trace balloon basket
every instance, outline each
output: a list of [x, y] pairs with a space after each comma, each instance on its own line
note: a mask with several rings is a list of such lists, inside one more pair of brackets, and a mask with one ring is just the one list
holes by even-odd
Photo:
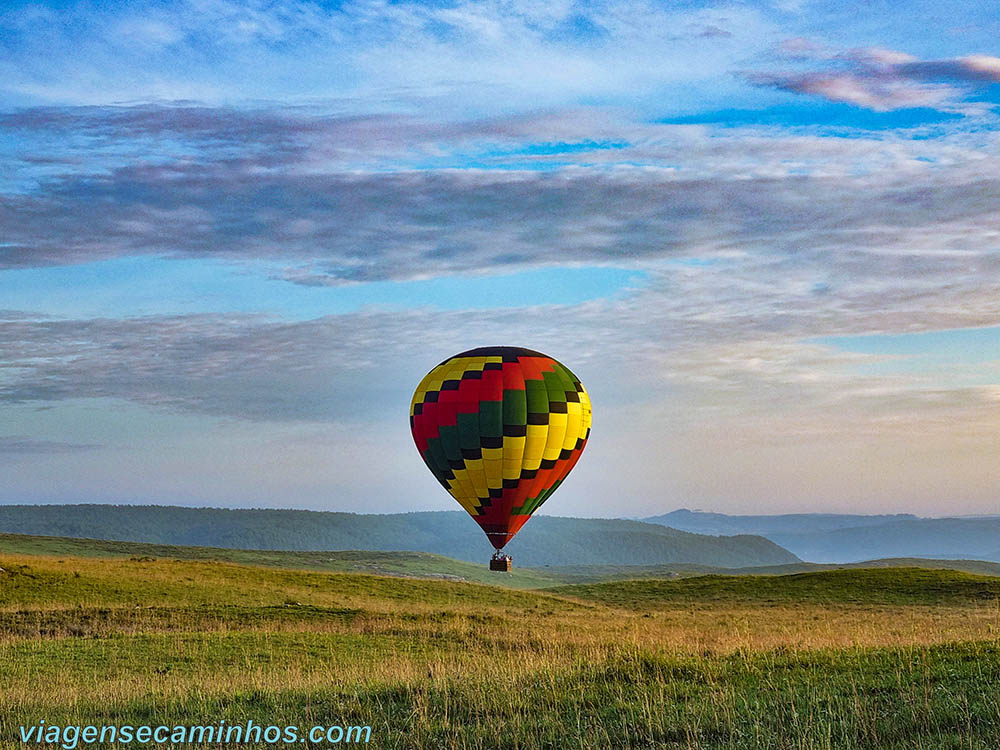
[[511, 556], [502, 554], [498, 552], [491, 558], [489, 566], [491, 571], [506, 572], [510, 572], [512, 569], [512, 560]]

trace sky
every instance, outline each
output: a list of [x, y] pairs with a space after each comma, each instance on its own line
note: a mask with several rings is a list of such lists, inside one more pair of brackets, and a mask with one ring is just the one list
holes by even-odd
[[684, 507], [734, 513], [911, 512], [933, 516], [1000, 512], [1000, 16], [991, 2], [870, 1], [862, 6], [829, 0], [702, 2], [479, 0], [305, 2], [202, 0], [117, 3], [12, 0], [0, 12], [0, 503], [144, 503], [381, 512], [458, 508], [424, 467], [408, 433], [408, 405], [417, 381], [440, 360], [477, 345], [520, 345], [553, 355], [580, 376], [594, 403], [593, 435], [578, 466], [541, 512], [564, 516], [641, 517]]

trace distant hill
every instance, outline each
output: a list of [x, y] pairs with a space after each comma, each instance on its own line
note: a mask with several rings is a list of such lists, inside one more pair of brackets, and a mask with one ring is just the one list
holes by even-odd
[[694, 533], [720, 535], [751, 534], [766, 535], [788, 533], [815, 533], [840, 529], [880, 525], [894, 521], [917, 520], [917, 516], [910, 514], [880, 515], [818, 514], [807, 513], [772, 515], [735, 515], [680, 509], [669, 513], [642, 519], [647, 522], [661, 524], [669, 527]]
[[[0, 505], [0, 532], [39, 535], [254, 550], [366, 550], [427, 552], [479, 563], [485, 562], [492, 550], [478, 526], [462, 511], [424, 512], [380, 515], [289, 510], [241, 510], [163, 506], [83, 505]], [[668, 563], [690, 563], [730, 568], [798, 563], [798, 558], [778, 545], [757, 535], [705, 536], [638, 521], [607, 519], [583, 519], [543, 516], [532, 519], [508, 547], [517, 566], [574, 565], [660, 565]]]
[[818, 562], [833, 562], [880, 557], [915, 557], [958, 558], [1000, 561], [1000, 519], [992, 518], [962, 519], [956, 518], [934, 519], [924, 518], [891, 522], [875, 526], [844, 528], [821, 533], [805, 534], [770, 534], [770, 538], [780, 544], [791, 544], [810, 560]]
[[823, 563], [841, 563], [884, 558], [938, 558], [975, 559], [1000, 562], [1000, 518], [990, 516], [957, 518], [921, 518], [910, 514], [879, 515], [798, 514], [763, 516], [730, 516], [723, 514], [681, 510], [644, 520], [696, 533], [727, 534], [759, 534], [782, 546], [803, 559]]

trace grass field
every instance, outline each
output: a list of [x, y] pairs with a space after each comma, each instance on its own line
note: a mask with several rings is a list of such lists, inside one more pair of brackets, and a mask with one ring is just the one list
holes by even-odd
[[516, 564], [512, 573], [499, 576], [484, 566], [489, 554], [484, 552], [482, 563], [472, 563], [426, 552], [384, 551], [318, 551], [254, 550], [168, 545], [139, 542], [115, 541], [0, 533], [0, 551], [12, 554], [130, 559], [139, 558], [228, 562], [257, 566], [337, 572], [352, 572], [486, 583], [524, 589], [548, 588], [562, 584], [620, 580], [635, 578], [672, 578], [709, 575], [758, 575], [767, 576], [852, 568], [913, 567], [955, 570], [1000, 577], [1000, 563], [972, 560], [933, 560], [910, 558], [897, 558], [846, 564], [820, 564], [805, 562], [737, 569], [686, 563], [651, 565], [583, 565], [528, 568]]
[[370, 725], [373, 748], [996, 748], [1000, 737], [1000, 579], [956, 571], [903, 568], [843, 569], [782, 576], [713, 576], [578, 584], [531, 591], [456, 581], [277, 567], [274, 560], [246, 559], [241, 562], [115, 555], [63, 539], [64, 547], [13, 551], [0, 544], [0, 744], [18, 748], [18, 726], [36, 724], [207, 724], [211, 722], [314, 725]]
[[[336, 572], [356, 572], [387, 576], [405, 576], [488, 583], [497, 583], [497, 578], [486, 566], [425, 552], [333, 551], [274, 551], [164, 545], [147, 543], [8, 534], [0, 534], [0, 551], [17, 554], [121, 559], [142, 558], [228, 562], [257, 566]], [[504, 585], [516, 588], [541, 588], [575, 580], [571, 575], [550, 574], [542, 570], [519, 568], [502, 578]], [[588, 582], [601, 576], [583, 576]], [[490, 553], [484, 553], [484, 564]]]

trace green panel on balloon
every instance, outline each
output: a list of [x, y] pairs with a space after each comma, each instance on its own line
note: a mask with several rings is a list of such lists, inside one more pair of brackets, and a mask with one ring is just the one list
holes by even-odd
[[527, 424], [527, 407], [526, 392], [523, 390], [512, 390], [505, 390], [503, 396], [503, 423], [507, 425], [523, 425]]

